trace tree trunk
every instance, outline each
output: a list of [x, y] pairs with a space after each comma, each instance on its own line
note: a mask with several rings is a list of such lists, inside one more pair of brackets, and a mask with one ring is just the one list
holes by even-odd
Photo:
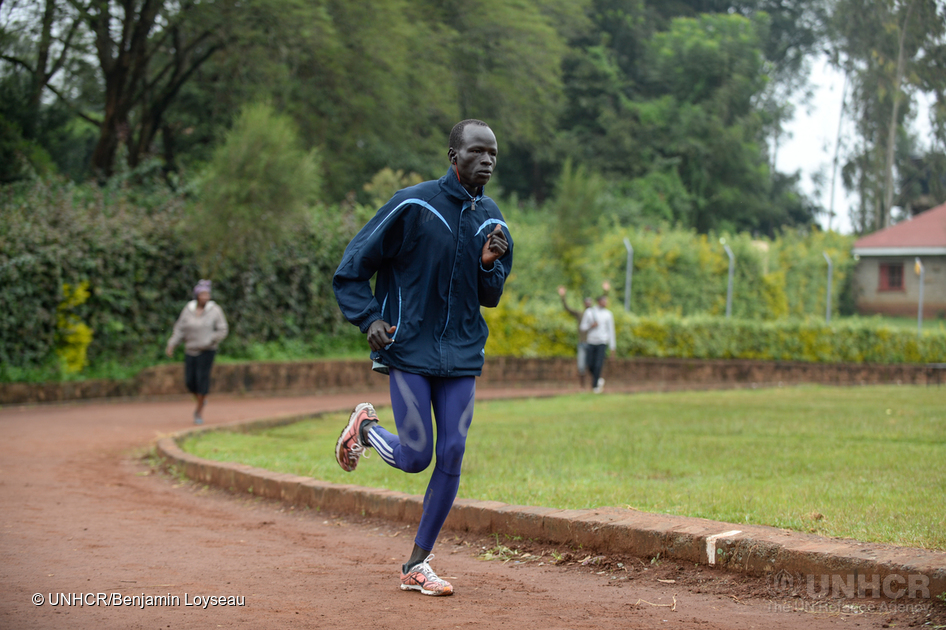
[[99, 178], [106, 178], [114, 173], [114, 162], [118, 148], [122, 142], [128, 143], [130, 136], [129, 114], [136, 104], [137, 92], [141, 87], [147, 75], [147, 69], [151, 54], [148, 50], [148, 38], [164, 0], [144, 0], [136, 13], [134, 3], [123, 4], [124, 12], [121, 18], [121, 29], [113, 32], [119, 34], [118, 42], [114, 41], [108, 3], [100, 3], [93, 0], [87, 8], [89, 26], [95, 35], [97, 56], [105, 79], [105, 114], [98, 142], [92, 156], [92, 169]]
[[898, 127], [898, 120], [901, 97], [901, 87], [905, 71], [906, 62], [905, 51], [905, 41], [911, 13], [913, 8], [913, 0], [907, 5], [907, 11], [899, 35], [899, 45], [896, 72], [894, 79], [893, 98], [893, 104], [890, 122], [888, 128], [885, 162], [884, 187], [884, 199], [878, 219], [878, 230], [886, 227], [889, 223], [893, 201], [893, 164], [895, 152], [896, 134]]
[[[156, 41], [150, 39], [158, 14], [167, 0], [144, 0], [136, 11], [132, 3], [126, 3], [118, 42], [111, 40], [116, 29], [109, 30], [108, 4], [100, 5], [91, 0], [89, 24], [96, 36], [96, 46], [106, 85], [105, 116], [98, 143], [92, 157], [92, 168], [100, 178], [113, 175], [118, 148], [124, 143], [128, 150], [127, 163], [133, 169], [149, 154], [155, 137], [161, 127], [164, 115], [183, 85], [198, 67], [224, 45], [222, 41], [212, 42], [214, 28], [201, 30], [191, 38], [182, 37], [184, 32], [177, 24], [166, 25]], [[170, 57], [162, 68], [149, 68], [159, 52]], [[186, 2], [178, 5], [179, 17], [200, 3]], [[101, 5], [100, 13], [92, 14], [91, 8]], [[129, 123], [133, 118], [137, 121], [134, 127]]]
[[24, 131], [27, 137], [34, 138], [37, 124], [43, 90], [50, 77], [47, 74], [47, 70], [52, 36], [51, 32], [55, 14], [55, 0], [46, 0], [43, 16], [35, 70], [32, 74], [29, 108], [30, 116], [28, 126]]
[[176, 146], [174, 130], [171, 125], [164, 123], [161, 129], [163, 151], [164, 169], [165, 177], [177, 171], [176, 160]]
[[127, 141], [129, 128], [128, 117], [131, 104], [127, 102], [126, 87], [127, 67], [120, 59], [107, 65], [103, 59], [102, 66], [105, 71], [105, 82], [106, 86], [105, 97], [104, 117], [100, 130], [99, 138], [91, 159], [93, 172], [98, 179], [106, 179], [114, 173], [115, 158], [121, 143]]
[[127, 120], [119, 120], [117, 115], [108, 112], [100, 128], [99, 138], [92, 155], [91, 162], [93, 173], [100, 179], [106, 179], [114, 173], [114, 162], [121, 139], [121, 129], [127, 129]]
[[835, 217], [835, 192], [842, 137], [842, 127], [845, 113], [849, 75], [845, 71], [844, 85], [843, 83], [841, 106], [839, 115], [832, 169], [832, 173], [828, 214], [828, 231], [831, 231], [833, 218]]

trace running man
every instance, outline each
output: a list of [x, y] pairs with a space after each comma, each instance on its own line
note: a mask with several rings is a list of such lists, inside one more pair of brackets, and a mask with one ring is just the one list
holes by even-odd
[[[343, 315], [366, 334], [375, 370], [389, 375], [396, 434], [382, 427], [370, 402], [357, 405], [336, 444], [336, 460], [345, 471], [354, 471], [364, 450], [372, 446], [386, 463], [409, 474], [426, 470], [436, 452], [434, 468], [425, 494], [423, 512], [410, 557], [401, 567], [400, 588], [437, 596], [453, 594], [453, 587], [431, 570], [432, 549], [457, 495], [466, 439], [473, 415], [476, 376], [481, 375], [488, 332], [479, 307], [497, 307], [513, 263], [513, 243], [501, 211], [483, 191], [496, 165], [497, 142], [493, 131], [481, 120], [464, 120], [453, 127], [447, 153], [451, 165], [446, 176], [398, 191], [359, 232], [349, 244], [332, 282]], [[374, 294], [369, 280], [376, 275]], [[436, 445], [432, 422], [436, 421]]]

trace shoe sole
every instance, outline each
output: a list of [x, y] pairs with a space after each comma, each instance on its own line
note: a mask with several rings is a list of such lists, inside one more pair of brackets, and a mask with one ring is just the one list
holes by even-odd
[[432, 596], [449, 596], [453, 594], [452, 588], [449, 592], [439, 592], [425, 589], [418, 585], [409, 585], [401, 584], [400, 589], [404, 591], [413, 590], [421, 592], [423, 595]]
[[347, 472], [351, 472], [355, 469], [348, 470], [344, 464], [342, 458], [344, 437], [356, 421], [361, 411], [367, 408], [374, 409], [372, 403], [359, 403], [354, 409], [350, 417], [348, 422], [341, 432], [336, 444], [335, 454], [337, 463]]

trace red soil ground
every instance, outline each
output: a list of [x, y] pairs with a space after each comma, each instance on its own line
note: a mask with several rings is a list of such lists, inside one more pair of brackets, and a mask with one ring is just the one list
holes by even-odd
[[[309, 510], [207, 488], [159, 473], [146, 456], [157, 437], [190, 427], [191, 402], [174, 400], [0, 408], [0, 506], [0, 628], [374, 628], [513, 628], [520, 630], [596, 628], [685, 628], [712, 629], [946, 627], [946, 608], [936, 601], [912, 602], [910, 611], [890, 612], [895, 603], [872, 600], [857, 602], [814, 602], [776, 596], [765, 580], [670, 561], [619, 557], [588, 558], [573, 550], [444, 532], [435, 551], [434, 569], [454, 583], [456, 594], [446, 599], [397, 590], [398, 566], [412, 546], [413, 527]], [[350, 408], [363, 394], [316, 397], [250, 398], [211, 396], [205, 416], [209, 424], [287, 414]], [[494, 549], [498, 542], [536, 556], [525, 562], [482, 559], [484, 550]], [[105, 606], [99, 595], [113, 604], [115, 595], [147, 597], [171, 596], [165, 606]], [[196, 600], [209, 596], [242, 597], [243, 606], [194, 606]], [[480, 398], [523, 393], [480, 392]]]

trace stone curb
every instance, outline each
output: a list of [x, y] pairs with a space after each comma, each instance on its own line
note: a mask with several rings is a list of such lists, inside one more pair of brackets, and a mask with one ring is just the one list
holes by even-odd
[[[614, 358], [607, 362], [604, 374], [612, 391], [616, 388], [627, 391], [660, 391], [778, 386], [811, 383], [839, 386], [882, 384], [942, 385], [946, 377], [946, 364], [835, 364], [737, 359], [638, 358]], [[318, 360], [314, 361], [231, 363], [215, 364], [212, 382], [214, 394], [280, 395], [370, 391], [388, 391], [388, 380], [369, 370], [364, 360]], [[146, 368], [133, 379], [42, 383], [0, 383], [0, 405], [15, 405], [115, 398], [160, 398], [168, 396], [188, 396], [179, 362]], [[480, 387], [544, 387], [552, 390], [576, 386], [574, 357], [531, 358], [487, 357], [478, 383]]]
[[[642, 558], [662, 558], [711, 565], [730, 571], [769, 577], [775, 595], [789, 596], [795, 593], [841, 597], [878, 597], [929, 600], [946, 593], [946, 552], [821, 537], [771, 527], [734, 524], [699, 518], [663, 515], [610, 507], [581, 510], [565, 510], [457, 498], [444, 529], [481, 534], [501, 533], [533, 540], [582, 548], [589, 552], [627, 554]], [[231, 463], [206, 460], [182, 451], [178, 443], [196, 433], [220, 430], [246, 432], [293, 423], [318, 414], [301, 414], [204, 427], [195, 427], [158, 440], [157, 451], [167, 467], [175, 467], [192, 480], [310, 508], [366, 516], [407, 523], [418, 523], [422, 512], [423, 496], [346, 484], [338, 484]]]

